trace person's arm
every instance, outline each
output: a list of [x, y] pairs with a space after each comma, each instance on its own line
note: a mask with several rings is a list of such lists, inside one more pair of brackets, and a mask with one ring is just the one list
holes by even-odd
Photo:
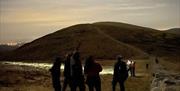
[[99, 72], [103, 71], [102, 70], [102, 67], [99, 63], [98, 66]]
[[85, 63], [84, 70], [84, 74], [87, 75], [87, 65]]
[[67, 70], [67, 62], [66, 61], [68, 60], [65, 60], [64, 67], [63, 75], [66, 76]]
[[54, 68], [54, 64], [49, 70], [51, 72], [52, 72]]

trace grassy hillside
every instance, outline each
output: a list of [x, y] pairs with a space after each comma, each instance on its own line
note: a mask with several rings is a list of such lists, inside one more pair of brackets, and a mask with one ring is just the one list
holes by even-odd
[[56, 32], [45, 36], [30, 43], [26, 44], [23, 46], [14, 51], [15, 54], [17, 59], [48, 59], [54, 57], [52, 56], [63, 55], [63, 57], [66, 53], [74, 51], [79, 44], [80, 42], [81, 44], [79, 50], [81, 53], [83, 58], [89, 55], [93, 55], [97, 58], [105, 59], [110, 58], [114, 58], [118, 55], [120, 54], [126, 57], [126, 58], [135, 57], [143, 57], [147, 56], [147, 54], [137, 48], [136, 48], [132, 46], [116, 40], [107, 35], [98, 28], [90, 24], [80, 24], [78, 25], [72, 26], [58, 31]]
[[180, 35], [180, 28], [171, 28], [173, 29], [165, 30], [165, 32], [169, 33], [176, 34]]
[[127, 24], [114, 22], [97, 22], [99, 23], [94, 23], [94, 25], [101, 29], [101, 30], [115, 39], [122, 42], [127, 44], [132, 45], [148, 53], [153, 55], [164, 56], [169, 56], [169, 55], [173, 56], [177, 54], [180, 54], [180, 47], [178, 46], [180, 43], [180, 36], [175, 34], [168, 33], [153, 29], [139, 26]]
[[111, 22], [96, 22], [98, 23], [88, 24], [80, 24], [72, 26], [62, 29], [50, 34], [44, 36], [22, 46], [16, 50], [10, 53], [5, 58], [24, 60], [27, 59], [50, 59], [55, 56], [60, 55], [64, 55], [75, 50], [80, 43], [79, 51], [81, 52], [83, 58], [89, 55], [93, 55], [97, 58], [102, 59], [109, 59], [114, 58], [118, 55], [120, 54], [124, 56], [126, 58], [139, 58], [146, 57], [149, 55], [147, 54], [162, 56], [178, 56], [180, 53], [180, 47], [178, 46], [180, 43], [180, 36], [173, 34], [159, 31], [154, 29], [127, 24], [123, 23]]
[[0, 52], [4, 52], [11, 51], [19, 47], [20, 46], [12, 46], [4, 45], [0, 45]]

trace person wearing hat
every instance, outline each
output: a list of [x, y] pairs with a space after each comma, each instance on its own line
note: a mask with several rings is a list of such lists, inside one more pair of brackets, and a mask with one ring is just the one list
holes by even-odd
[[125, 87], [124, 84], [128, 77], [128, 72], [126, 63], [122, 60], [123, 58], [120, 54], [117, 58], [117, 61], [114, 66], [114, 70], [112, 84], [112, 91], [115, 91], [116, 85], [118, 82], [120, 86], [120, 91], [125, 91]]

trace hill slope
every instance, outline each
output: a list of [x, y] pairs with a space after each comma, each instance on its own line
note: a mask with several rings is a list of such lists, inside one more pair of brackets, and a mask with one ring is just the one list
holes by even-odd
[[79, 44], [81, 44], [79, 50], [80, 51], [83, 58], [88, 56], [89, 55], [93, 55], [97, 58], [106, 59], [110, 58], [114, 58], [118, 55], [120, 54], [127, 58], [147, 57], [149, 53], [150, 55], [167, 56], [179, 56], [180, 54], [180, 47], [178, 46], [180, 43], [180, 36], [174, 34], [162, 32], [158, 30], [153, 29], [144, 27], [122, 23], [112, 22], [96, 22], [98, 23], [88, 24], [80, 24], [68, 27], [42, 37], [33, 41], [22, 46], [16, 50], [7, 54], [9, 55], [4, 58], [16, 59], [20, 60], [33, 59], [50, 59], [55, 56], [60, 55], [64, 55], [75, 50]]
[[94, 23], [95, 26], [99, 28], [104, 32], [112, 37], [117, 40], [127, 44], [132, 45], [150, 54], [160, 56], [173, 56], [177, 54], [178, 56], [180, 53], [180, 46], [179, 48], [180, 42], [180, 36], [175, 34], [168, 33], [153, 29], [139, 26], [122, 23], [114, 22], [97, 22], [99, 23]]
[[176, 34], [180, 35], [180, 28], [173, 28], [165, 31], [165, 32], [169, 33]]
[[45, 36], [30, 43], [26, 44], [23, 46], [14, 51], [16, 58], [21, 59], [48, 59], [54, 57], [52, 56], [60, 55], [64, 55], [69, 52], [71, 52], [81, 43], [79, 50], [81, 53], [83, 58], [89, 55], [93, 55], [97, 58], [106, 58], [104, 59], [110, 58], [114, 58], [119, 54], [120, 54], [128, 58], [133, 56], [134, 57], [142, 57], [147, 56], [147, 54], [137, 48], [136, 48], [132, 46], [116, 40], [111, 37], [107, 35], [96, 27], [90, 24], [80, 24], [78, 25], [72, 26], [58, 31], [56, 32]]

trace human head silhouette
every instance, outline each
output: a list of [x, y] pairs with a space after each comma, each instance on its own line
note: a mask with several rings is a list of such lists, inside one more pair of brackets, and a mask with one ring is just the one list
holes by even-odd
[[117, 58], [118, 62], [121, 62], [123, 58], [122, 55], [118, 55]]
[[55, 57], [54, 65], [55, 64], [60, 64], [62, 59], [59, 55], [58, 57]]

